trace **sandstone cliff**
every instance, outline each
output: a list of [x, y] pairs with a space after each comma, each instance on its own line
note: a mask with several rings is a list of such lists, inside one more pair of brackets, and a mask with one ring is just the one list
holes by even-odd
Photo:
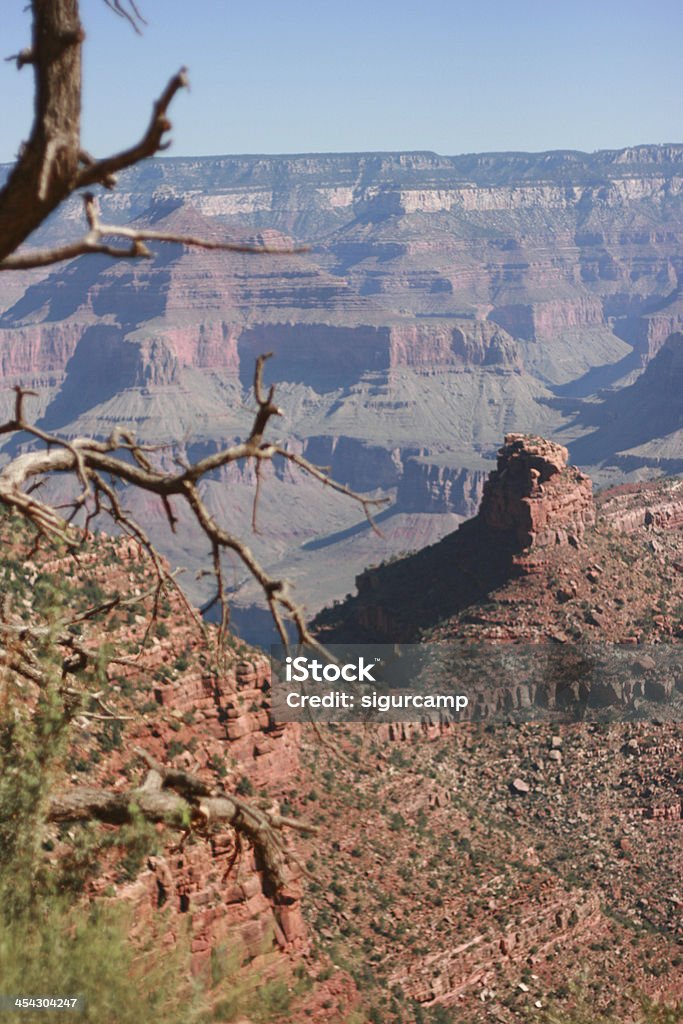
[[576, 538], [582, 536], [586, 527], [595, 522], [591, 481], [581, 471], [567, 465], [568, 453], [566, 448], [543, 439], [511, 434], [506, 436], [504, 446], [499, 452], [497, 469], [490, 475], [485, 485], [479, 514], [486, 525], [496, 530], [507, 531], [514, 529], [520, 546], [524, 548], [552, 543], [565, 544], [570, 536]]

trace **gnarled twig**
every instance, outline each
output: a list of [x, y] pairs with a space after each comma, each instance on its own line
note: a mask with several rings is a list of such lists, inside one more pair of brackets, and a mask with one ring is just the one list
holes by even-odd
[[292, 621], [299, 641], [325, 655], [324, 649], [308, 631], [305, 613], [292, 596], [286, 580], [269, 575], [245, 541], [218, 523], [209, 511], [200, 491], [200, 482], [211, 473], [233, 463], [253, 459], [257, 465], [281, 457], [321, 483], [359, 503], [374, 530], [372, 510], [385, 502], [368, 498], [333, 480], [325, 471], [280, 444], [263, 440], [270, 419], [281, 413], [275, 402], [274, 385], [265, 393], [262, 382], [263, 368], [267, 355], [258, 357], [254, 378], [255, 415], [248, 438], [196, 462], [180, 466], [178, 472], [167, 472], [154, 466], [145, 447], [138, 444], [129, 432], [114, 431], [108, 439], [77, 438], [66, 440], [32, 425], [24, 413], [24, 400], [30, 393], [16, 387], [14, 418], [0, 425], [0, 433], [27, 432], [47, 446], [45, 450], [24, 452], [0, 469], [0, 501], [33, 523], [41, 534], [59, 538], [75, 551], [82, 535], [59, 516], [53, 507], [34, 496], [35, 483], [55, 473], [73, 472], [82, 488], [73, 503], [72, 517], [81, 509], [86, 510], [86, 532], [95, 517], [106, 512], [122, 530], [135, 538], [151, 559], [160, 583], [175, 582], [142, 526], [123, 506], [113, 484], [115, 480], [160, 498], [172, 531], [178, 517], [170, 503], [171, 498], [184, 505], [210, 544], [217, 585], [216, 601], [221, 605], [223, 631], [228, 625], [228, 605], [220, 559], [224, 551], [232, 551], [261, 587], [283, 644], [289, 643], [284, 619]]

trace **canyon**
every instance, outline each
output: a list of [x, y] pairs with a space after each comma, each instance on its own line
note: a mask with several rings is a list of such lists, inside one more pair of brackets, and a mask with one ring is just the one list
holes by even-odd
[[[306, 242], [309, 252], [268, 256], [191, 252], [176, 245], [160, 246], [153, 260], [114, 263], [103, 257], [85, 258], [51, 270], [3, 276], [0, 324], [1, 410], [9, 409], [16, 382], [37, 391], [31, 407], [41, 426], [68, 436], [86, 432], [106, 437], [116, 425], [134, 426], [141, 441], [175, 445], [174, 457], [193, 459], [246, 434], [254, 360], [261, 352], [274, 351], [265, 379], [277, 383], [280, 436], [351, 488], [388, 500], [375, 533], [354, 504], [343, 502], [279, 465], [265, 481], [254, 549], [270, 568], [291, 577], [309, 614], [352, 590], [354, 577], [366, 566], [436, 542], [475, 512], [501, 436], [510, 430], [541, 434], [569, 447], [574, 461], [601, 486], [681, 472], [681, 390], [675, 385], [683, 321], [680, 288], [683, 223], [683, 145], [633, 147], [621, 151], [485, 154], [457, 157], [406, 153], [156, 159], [123, 174], [118, 189], [99, 198], [106, 220], [145, 223], [159, 230], [262, 243], [282, 250]], [[214, 515], [249, 533], [255, 474], [248, 467], [206, 482], [207, 497]], [[235, 624], [247, 638], [264, 643], [273, 635], [260, 596], [249, 578], [231, 567]], [[161, 511], [149, 502], [134, 509], [151, 522], [154, 539], [174, 564], [199, 569], [207, 552], [189, 530], [168, 536]], [[36, 243], [73, 238], [82, 230], [80, 202], [75, 197], [40, 230]], [[187, 572], [187, 592], [200, 604], [208, 598], [207, 584]], [[6, 441], [0, 459], [14, 450]]]
[[[155, 573], [135, 540], [101, 536], [84, 538], [75, 555], [36, 544], [24, 524], [2, 516], [4, 617], [31, 652], [25, 623], [39, 626], [54, 611], [56, 594], [77, 617], [95, 600], [102, 611], [80, 618], [78, 647], [95, 653], [106, 636], [107, 647], [95, 705], [108, 714], [76, 714], [59, 784], [66, 796], [84, 785], [119, 794], [142, 782], [142, 750], [176, 778], [188, 777], [318, 830], [312, 835], [294, 830], [287, 843], [287, 884], [276, 886], [258, 850], [231, 828], [203, 818], [189, 831], [158, 822], [150, 849], [131, 861], [120, 847], [104, 846], [86, 890], [91, 899], [132, 907], [138, 934], [152, 921], [170, 950], [189, 933], [191, 961], [198, 976], [229, 950], [241, 951], [247, 971], [259, 971], [263, 989], [276, 978], [289, 990], [288, 1021], [358, 1021], [514, 1023], [537, 1011], [559, 1012], [579, 1000], [634, 1021], [634, 993], [681, 1006], [681, 721], [666, 721], [666, 700], [656, 718], [611, 723], [460, 723], [426, 718], [409, 724], [348, 726], [279, 725], [271, 713], [269, 660], [232, 635], [221, 651], [214, 627], [202, 625], [176, 592], [166, 590], [157, 604]], [[323, 614], [321, 636], [332, 636], [330, 624], [370, 638], [438, 640], [553, 643], [560, 656], [572, 641], [617, 641], [634, 646], [645, 681], [653, 676], [653, 653], [682, 640], [683, 514], [680, 479], [629, 483], [595, 496], [589, 476], [570, 465], [567, 448], [539, 436], [511, 433], [504, 438], [476, 515], [434, 547], [362, 574], [358, 597]], [[68, 855], [75, 831], [50, 825], [43, 851], [52, 868]], [[36, 686], [22, 682], [22, 700], [31, 702]]]

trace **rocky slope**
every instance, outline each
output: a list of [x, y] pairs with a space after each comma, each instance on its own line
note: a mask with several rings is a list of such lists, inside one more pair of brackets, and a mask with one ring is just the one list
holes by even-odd
[[[84, 646], [96, 648], [106, 636], [109, 657], [98, 698], [116, 719], [78, 717], [64, 784], [124, 788], [140, 781], [139, 746], [170, 767], [192, 772], [250, 800], [265, 800], [320, 827], [314, 840], [295, 839], [296, 852], [308, 878], [293, 861], [292, 887], [275, 901], [262, 867], [229, 831], [191, 835], [179, 847], [177, 834], [157, 832], [155, 848], [131, 860], [105, 848], [89, 894], [132, 903], [139, 919], [160, 921], [172, 943], [189, 917], [196, 968], [239, 944], [266, 975], [287, 978], [292, 994], [285, 1020], [345, 1022], [515, 1024], [532, 1014], [546, 1024], [552, 1006], [572, 1007], [577, 983], [592, 1006], [633, 1022], [640, 994], [670, 1002], [683, 997], [680, 945], [681, 732], [676, 724], [476, 726], [426, 722], [410, 727], [275, 727], [270, 720], [266, 660], [232, 639], [221, 668], [211, 630], [203, 635], [175, 597], [162, 597], [156, 627], [146, 635], [153, 583], [133, 542], [103, 538], [85, 544], [77, 564], [61, 553], [29, 553], [18, 524], [3, 522], [2, 590], [4, 619], [35, 622], [61, 595], [71, 611], [118, 595], [119, 603], [81, 624], [75, 636]], [[681, 624], [680, 488], [677, 483], [624, 488], [593, 501], [589, 479], [567, 466], [567, 450], [540, 438], [511, 435], [486, 486], [478, 528], [494, 570], [513, 569], [486, 603], [477, 600], [438, 627], [439, 635], [512, 640], [552, 637], [557, 609], [568, 611], [567, 633], [578, 625], [591, 637], [624, 637], [642, 611], [633, 639], [674, 640]], [[448, 562], [441, 546], [438, 572], [460, 595], [456, 561]], [[46, 856], [64, 855], [69, 838], [56, 831]], [[384, 600], [387, 568], [375, 572], [374, 601]], [[310, 979], [305, 993], [296, 988], [297, 966]], [[473, 547], [476, 537], [471, 521], [461, 529]], [[390, 577], [394, 590], [407, 579]], [[408, 598], [419, 609], [416, 590]]]
[[604, 493], [595, 505], [590, 478], [567, 463], [567, 449], [538, 437], [509, 434], [499, 452], [498, 467], [486, 481], [479, 513], [441, 541], [417, 553], [363, 573], [357, 579], [357, 594], [316, 617], [315, 628], [330, 642], [408, 642], [426, 633], [437, 639], [465, 636], [489, 639], [566, 641], [607, 637], [613, 642], [680, 639], [683, 634], [683, 536], [681, 532], [680, 483], [677, 479]]
[[[20, 521], [1, 514], [0, 594], [2, 598], [1, 689], [4, 710], [8, 699], [5, 655], [11, 634], [68, 618], [77, 619], [70, 629], [75, 646], [89, 653], [97, 666], [94, 679], [85, 669], [65, 678], [74, 699], [77, 689], [92, 694], [74, 715], [66, 757], [53, 773], [53, 793], [68, 795], [72, 788], [93, 787], [106, 792], [129, 790], [141, 784], [147, 771], [140, 751], [168, 770], [186, 772], [258, 806], [277, 808], [297, 791], [301, 775], [299, 727], [274, 725], [269, 710], [270, 661], [232, 636], [219, 653], [215, 629], [205, 627], [174, 590], [157, 591], [158, 577], [135, 540], [101, 537], [84, 542], [74, 555], [39, 546]], [[311, 938], [302, 915], [301, 869], [292, 858], [286, 884], [276, 889], [260, 856], [232, 827], [209, 825], [205, 828], [158, 823], [144, 835], [131, 829], [125, 842], [111, 824], [91, 826], [85, 837], [79, 823], [49, 825], [42, 847], [48, 868], [69, 864], [76, 883], [70, 898], [120, 903], [131, 908], [135, 939], [148, 923], [165, 949], [186, 941], [193, 973], [204, 980], [225, 968], [234, 985], [267, 987], [273, 981], [287, 993], [288, 1019], [341, 1021], [358, 999], [354, 984], [347, 975], [326, 976], [326, 961], [311, 956]], [[19, 675], [23, 707], [34, 705], [36, 685]], [[22, 647], [35, 671], [42, 662]]]
[[[681, 1000], [680, 905], [683, 740], [680, 722], [646, 721], [605, 725], [465, 724], [426, 715], [418, 722], [331, 730], [348, 757], [341, 767], [304, 734], [306, 757], [324, 786], [320, 817], [325, 835], [336, 836], [346, 866], [342, 892], [314, 916], [325, 949], [345, 936], [337, 955], [377, 990], [387, 1019], [418, 1020], [414, 1004], [444, 1011], [443, 1020], [480, 1022], [565, 1019], [560, 1008], [582, 1004], [622, 1022], [638, 1019], [638, 992], [668, 1003]], [[683, 522], [679, 479], [619, 487], [593, 497], [590, 479], [567, 463], [567, 449], [538, 437], [508, 435], [486, 484], [479, 514], [433, 547], [359, 576], [356, 596], [317, 617], [319, 636], [340, 642], [459, 641], [477, 645], [551, 643], [561, 659], [575, 641], [625, 644], [640, 653], [637, 672], [647, 674], [656, 664], [648, 655], [683, 641]], [[353, 915], [346, 913], [348, 896], [355, 901]]]
[[646, 723], [632, 726], [459, 726], [390, 737], [372, 728], [335, 730], [334, 741], [345, 760], [304, 733], [304, 759], [315, 779], [299, 805], [308, 812], [317, 807], [322, 838], [337, 852], [332, 859], [311, 848], [316, 880], [305, 906], [320, 946], [349, 969], [383, 1021], [503, 1022], [571, 1020], [578, 1000], [588, 1008], [586, 1019], [638, 1020], [639, 1000], [644, 994], [672, 1005], [683, 996], [683, 965], [681, 959], [681, 758], [683, 743], [680, 726]]

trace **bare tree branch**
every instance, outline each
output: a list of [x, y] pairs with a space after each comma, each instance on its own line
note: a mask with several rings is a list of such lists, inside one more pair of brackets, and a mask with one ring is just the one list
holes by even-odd
[[280, 444], [264, 441], [264, 433], [271, 418], [281, 413], [274, 400], [274, 386], [264, 393], [262, 378], [265, 355], [257, 360], [254, 381], [254, 392], [257, 408], [248, 438], [172, 473], [154, 467], [130, 433], [115, 431], [104, 442], [85, 437], [66, 440], [37, 428], [27, 420], [23, 406], [28, 393], [17, 387], [14, 417], [0, 426], [0, 433], [26, 432], [45, 444], [45, 450], [24, 452], [0, 469], [0, 502], [14, 509], [34, 524], [41, 534], [59, 538], [71, 548], [77, 548], [80, 536], [49, 504], [35, 497], [35, 483], [53, 473], [74, 472], [82, 489], [73, 502], [74, 513], [83, 508], [87, 510], [86, 528], [96, 515], [107, 512], [120, 528], [135, 538], [150, 556], [160, 583], [172, 577], [141, 525], [123, 507], [110, 481], [119, 481], [160, 497], [172, 530], [177, 518], [170, 505], [171, 496], [183, 503], [209, 542], [218, 589], [216, 599], [221, 605], [223, 631], [228, 627], [228, 603], [221, 566], [221, 552], [232, 551], [260, 585], [284, 645], [288, 642], [283, 616], [293, 622], [299, 641], [325, 653], [307, 628], [305, 610], [294, 601], [286, 581], [269, 575], [245, 541], [223, 528], [211, 515], [201, 495], [199, 485], [207, 475], [232, 463], [253, 459], [257, 465], [281, 457], [323, 484], [359, 503], [374, 530], [372, 511], [385, 502], [368, 498], [333, 480], [321, 469]]
[[[85, 193], [84, 200], [86, 217], [90, 230], [76, 241], [47, 249], [22, 252], [6, 257], [0, 264], [0, 271], [31, 269], [54, 264], [85, 255], [98, 253], [121, 259], [136, 258], [149, 258], [154, 255], [145, 244], [148, 240], [179, 244], [188, 247], [244, 254], [269, 255], [283, 255], [300, 254], [309, 251], [308, 246], [274, 247], [208, 239], [197, 236], [166, 232], [146, 228], [104, 224], [100, 221], [97, 201], [93, 193]], [[103, 240], [107, 238], [120, 238], [129, 240], [129, 246], [117, 246]]]
[[288, 828], [305, 833], [316, 833], [316, 827], [280, 813], [264, 803], [248, 802], [197, 776], [158, 764], [145, 751], [137, 750], [150, 769], [143, 784], [128, 792], [103, 790], [92, 787], [76, 787], [55, 796], [50, 800], [47, 821], [66, 822], [98, 820], [109, 824], [120, 825], [130, 822], [140, 812], [148, 821], [161, 822], [177, 827], [191, 827], [204, 834], [228, 824], [249, 840], [260, 858], [268, 876], [277, 892], [289, 883], [288, 863], [290, 859], [282, 833]]
[[32, 49], [26, 48], [16, 54], [14, 54], [5, 58], [6, 63], [14, 61], [18, 70], [27, 65], [35, 62], [35, 55]]
[[24, 145], [6, 184], [0, 192], [0, 261], [12, 253], [75, 188], [79, 171], [81, 91], [81, 46], [84, 36], [79, 16], [77, 0], [53, 0], [49, 3], [32, 0], [32, 42], [29, 51], [15, 58], [19, 67], [31, 62], [35, 80], [35, 99], [34, 120], [29, 139]]
[[112, 187], [115, 181], [113, 177], [116, 173], [168, 148], [170, 144], [163, 136], [171, 129], [171, 124], [166, 115], [169, 105], [178, 91], [189, 86], [189, 81], [186, 68], [181, 68], [169, 81], [159, 98], [154, 102], [151, 119], [143, 136], [135, 145], [109, 157], [87, 164], [80, 172], [76, 181], [76, 188], [91, 186], [99, 183], [107, 187]]
[[[10, 57], [19, 69], [30, 63], [35, 75], [35, 113], [30, 138], [23, 148], [5, 186], [0, 191], [0, 270], [28, 269], [47, 266], [94, 252], [116, 258], [149, 257], [148, 241], [169, 242], [206, 249], [242, 253], [291, 253], [307, 251], [303, 248], [274, 248], [248, 245], [100, 223], [94, 198], [86, 194], [85, 200], [89, 231], [78, 241], [47, 249], [16, 253], [18, 248], [51, 212], [76, 190], [97, 185], [110, 189], [116, 185], [116, 174], [169, 147], [166, 136], [172, 126], [166, 113], [177, 92], [189, 86], [185, 67], [173, 75], [156, 101], [146, 130], [135, 145], [98, 160], [83, 148], [80, 137], [81, 84], [81, 51], [84, 37], [77, 0], [31, 0], [33, 45]], [[138, 30], [145, 21], [134, 0], [105, 0], [108, 6]], [[106, 239], [123, 239], [129, 244], [121, 245]]]
[[[222, 635], [227, 627], [228, 613], [221, 564], [221, 552], [231, 549], [261, 584], [280, 635], [287, 642], [282, 612], [293, 619], [300, 637], [314, 643], [306, 630], [304, 613], [290, 597], [285, 581], [270, 578], [246, 544], [214, 522], [201, 497], [198, 484], [204, 476], [233, 462], [253, 458], [260, 488], [261, 464], [280, 456], [327, 485], [359, 501], [369, 519], [375, 503], [332, 481], [325, 472], [279, 444], [268, 444], [262, 440], [269, 420], [281, 412], [275, 404], [273, 387], [265, 395], [262, 386], [263, 357], [257, 361], [254, 382], [257, 410], [248, 441], [230, 447], [173, 475], [156, 470], [143, 454], [143, 447], [116, 431], [104, 443], [88, 438], [66, 440], [42, 431], [26, 419], [22, 406], [29, 393], [17, 388], [14, 417], [0, 427], [0, 435], [24, 431], [45, 444], [44, 451], [24, 453], [0, 469], [0, 500], [34, 524], [40, 536], [56, 537], [73, 547], [78, 543], [69, 524], [83, 508], [86, 512], [86, 533], [94, 517], [105, 511], [149, 552], [161, 583], [167, 571], [143, 529], [122, 507], [110, 481], [120, 481], [159, 496], [171, 527], [174, 531], [177, 518], [170, 499], [176, 496], [188, 506], [210, 543], [222, 614]], [[168, 242], [218, 251], [277, 254], [306, 251], [301, 247], [283, 249], [218, 241], [143, 228], [101, 223], [96, 198], [88, 192], [84, 198], [88, 232], [75, 242], [48, 249], [18, 253], [14, 251], [57, 205], [77, 188], [99, 184], [109, 188], [115, 183], [115, 174], [166, 147], [165, 136], [171, 126], [166, 115], [173, 97], [188, 84], [185, 68], [172, 77], [155, 103], [147, 129], [136, 145], [99, 161], [84, 151], [80, 141], [81, 51], [83, 36], [77, 0], [32, 0], [33, 40], [30, 55], [36, 78], [36, 109], [31, 137], [0, 196], [0, 270], [25, 269], [46, 266], [82, 255], [98, 253], [117, 258], [150, 257], [149, 241]], [[67, 521], [51, 506], [34, 495], [46, 475], [74, 471], [82, 487]], [[111, 8], [138, 28], [142, 18], [134, 0], [107, 0]], [[28, 52], [15, 56], [19, 66], [29, 62]], [[133, 457], [133, 464], [116, 452]]]
[[146, 25], [146, 21], [136, 4], [133, 0], [128, 0], [128, 4], [127, 8], [120, 0], [104, 0], [106, 6], [128, 22], [133, 28], [137, 34], [141, 34], [141, 26]]

